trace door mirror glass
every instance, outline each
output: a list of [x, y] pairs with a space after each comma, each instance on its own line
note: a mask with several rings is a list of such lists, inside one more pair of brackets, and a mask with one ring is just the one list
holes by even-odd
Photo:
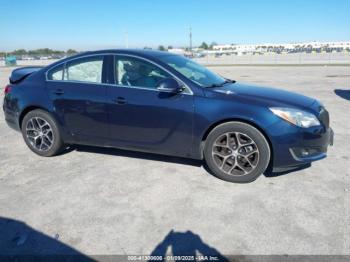
[[158, 90], [161, 92], [175, 93], [179, 93], [183, 91], [184, 90], [175, 79], [171, 78], [166, 78], [158, 82], [157, 89]]

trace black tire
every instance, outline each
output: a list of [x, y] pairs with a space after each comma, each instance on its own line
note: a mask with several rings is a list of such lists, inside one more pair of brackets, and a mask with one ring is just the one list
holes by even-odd
[[[22, 123], [21, 129], [23, 138], [27, 145], [32, 151], [38, 155], [45, 157], [49, 157], [54, 156], [60, 153], [64, 148], [64, 144], [56, 121], [49, 113], [45, 111], [40, 109], [36, 109], [27, 113], [24, 117]], [[52, 139], [52, 143], [48, 146], [42, 150], [37, 149], [30, 140], [27, 135], [27, 126], [32, 124], [28, 122], [34, 118], [38, 118], [44, 120], [48, 123], [51, 130], [50, 135]]]
[[[236, 183], [247, 183], [255, 181], [260, 175], [264, 173], [268, 166], [270, 161], [271, 153], [270, 147], [268, 142], [264, 136], [259, 130], [252, 126], [248, 124], [240, 122], [227, 122], [216, 127], [211, 131], [207, 138], [205, 142], [204, 153], [204, 158], [206, 162], [207, 166], [213, 175], [223, 180]], [[225, 138], [227, 133], [233, 133], [237, 131], [237, 134], [244, 134], [248, 136], [255, 142], [254, 146], [258, 148], [257, 149], [258, 156], [255, 164], [250, 166], [251, 170], [249, 173], [245, 174], [244, 170], [242, 169], [243, 175], [235, 175], [231, 173], [229, 174], [230, 171], [224, 172], [218, 165], [213, 152], [215, 142], [222, 137]], [[237, 160], [237, 155], [232, 158]], [[238, 165], [237, 169], [240, 171], [240, 167]], [[241, 160], [244, 158], [239, 156]], [[223, 163], [227, 163], [226, 159]], [[237, 163], [234, 159], [233, 163]], [[224, 153], [229, 153], [231, 152], [228, 148], [229, 152]], [[243, 161], [247, 162], [245, 159]], [[234, 165], [232, 163], [232, 168]]]

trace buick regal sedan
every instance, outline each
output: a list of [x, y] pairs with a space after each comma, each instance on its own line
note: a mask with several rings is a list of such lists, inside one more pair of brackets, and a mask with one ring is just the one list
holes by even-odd
[[106, 50], [85, 53], [64, 59], [44, 68], [36, 67], [19, 68], [13, 71], [10, 80], [10, 84], [6, 86], [3, 108], [8, 125], [21, 132], [28, 147], [36, 154], [47, 157], [56, 155], [68, 145], [79, 144], [126, 149], [203, 160], [212, 174], [224, 180], [234, 182], [252, 182], [269, 168], [278, 171], [295, 168], [325, 158], [328, 145], [333, 143], [333, 133], [329, 125], [329, 115], [323, 105], [314, 99], [297, 94], [272, 88], [258, 87], [240, 83], [227, 79], [184, 57], [164, 52], [145, 50]]

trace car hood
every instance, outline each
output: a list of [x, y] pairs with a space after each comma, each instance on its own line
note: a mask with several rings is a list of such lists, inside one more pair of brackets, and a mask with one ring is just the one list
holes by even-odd
[[283, 106], [304, 107], [308, 107], [312, 105], [316, 100], [312, 98], [306, 96], [291, 92], [279, 89], [274, 88], [257, 86], [235, 82], [237, 83], [227, 84], [222, 87], [219, 87], [212, 89], [213, 92], [222, 94], [228, 96], [236, 96], [262, 102], [268, 106]]

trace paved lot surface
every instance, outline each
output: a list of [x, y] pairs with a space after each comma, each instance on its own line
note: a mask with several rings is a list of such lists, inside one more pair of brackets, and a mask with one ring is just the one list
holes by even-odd
[[[80, 147], [73, 151], [54, 158], [42, 158], [31, 153], [22, 140], [21, 135], [6, 126], [2, 112], [0, 116], [0, 217], [0, 253], [18, 253], [73, 252], [70, 248], [85, 254], [151, 254], [161, 242], [167, 251], [171, 242], [173, 251], [178, 247], [207, 250], [212, 247], [222, 254], [350, 254], [350, 126], [349, 119], [350, 103], [349, 92], [335, 90], [350, 90], [350, 67], [214, 67], [213, 69], [228, 77], [250, 83], [275, 86], [309, 95], [321, 100], [331, 113], [331, 124], [336, 134], [334, 147], [330, 149], [328, 158], [315, 164], [309, 169], [274, 177], [261, 176], [256, 182], [244, 185], [227, 183], [210, 176], [198, 162], [118, 150]], [[0, 67], [0, 84], [2, 90], [11, 70]]]

